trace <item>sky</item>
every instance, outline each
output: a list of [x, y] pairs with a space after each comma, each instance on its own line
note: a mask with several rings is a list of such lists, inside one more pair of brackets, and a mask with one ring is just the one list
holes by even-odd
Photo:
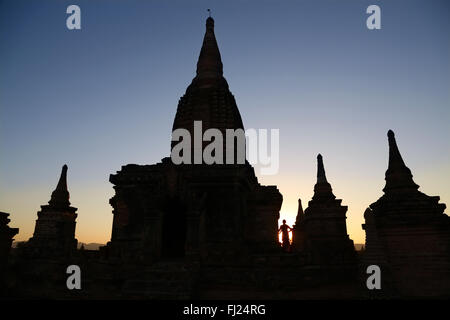
[[[280, 216], [292, 225], [295, 220], [298, 197], [306, 208], [316, 181], [316, 155], [322, 153], [328, 180], [336, 197], [348, 206], [347, 229], [355, 243], [364, 243], [365, 235], [361, 227], [364, 209], [381, 196], [388, 159], [387, 130], [394, 130], [401, 153], [421, 191], [429, 195], [439, 195], [443, 203], [450, 204], [450, 5], [449, 1], [306, 0], [175, 1], [49, 0], [32, 1], [0, 0], [0, 210], [11, 214], [10, 226], [21, 228], [16, 240], [26, 240], [32, 236], [39, 206], [46, 204], [57, 183], [63, 165], [68, 164], [68, 184], [72, 205], [78, 208], [76, 235], [79, 241], [105, 243], [110, 239], [113, 215], [108, 200], [115, 194], [108, 177], [128, 163], [153, 164], [170, 154], [170, 135], [178, 101], [193, 78], [204, 34], [208, 7], [215, 21], [215, 32], [224, 65], [224, 75], [237, 102], [245, 128], [280, 129], [280, 167], [277, 175], [257, 177], [263, 185], [276, 185], [284, 197]], [[366, 8], [373, 3], [381, 7], [381, 30], [368, 30]], [[66, 8], [75, 3], [81, 8], [81, 30], [68, 30]]]

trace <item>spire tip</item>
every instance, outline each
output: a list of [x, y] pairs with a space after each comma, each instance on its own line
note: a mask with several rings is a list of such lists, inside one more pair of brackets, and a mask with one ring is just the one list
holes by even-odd
[[388, 138], [395, 138], [395, 135], [393, 131], [392, 130], [388, 130], [388, 134], [387, 132]]
[[207, 9], [208, 13], [208, 18], [206, 20], [206, 26], [210, 28], [213, 28], [214, 26], [214, 20], [211, 16], [211, 9]]
[[322, 155], [320, 154], [318, 154], [317, 159], [317, 174], [318, 182], [326, 182], [325, 170], [324, 168]]

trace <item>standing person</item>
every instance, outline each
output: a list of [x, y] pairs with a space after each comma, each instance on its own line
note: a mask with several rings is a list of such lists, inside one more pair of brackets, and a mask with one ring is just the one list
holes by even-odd
[[291, 227], [286, 224], [286, 220], [282, 220], [283, 223], [279, 228], [278, 232], [282, 234], [282, 247], [285, 251], [289, 251], [290, 250], [290, 246], [289, 233], [292, 229]]

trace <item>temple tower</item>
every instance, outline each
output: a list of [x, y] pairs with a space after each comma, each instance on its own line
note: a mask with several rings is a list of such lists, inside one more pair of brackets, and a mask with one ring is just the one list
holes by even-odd
[[[133, 259], [143, 260], [150, 263], [161, 260], [171, 259], [205, 261], [212, 264], [235, 263], [248, 252], [277, 249], [277, 229], [282, 197], [276, 186], [263, 186], [259, 184], [253, 168], [245, 159], [245, 136], [243, 123], [235, 100], [223, 75], [223, 65], [214, 32], [214, 21], [210, 16], [206, 21], [206, 29], [197, 64], [196, 75], [179, 101], [173, 124], [172, 131], [188, 132], [191, 138], [190, 155], [191, 162], [175, 163], [172, 158], [165, 158], [159, 163], [152, 165], [126, 165], [109, 179], [114, 184], [115, 196], [110, 200], [114, 216], [111, 240], [104, 250], [106, 255], [124, 260]], [[212, 141], [203, 143], [203, 135], [208, 128], [221, 133], [223, 139], [223, 149], [215, 149], [214, 154], [223, 150], [223, 157], [218, 157], [214, 163], [208, 163], [200, 157]], [[243, 142], [233, 135], [232, 149], [227, 147], [226, 135], [230, 129], [243, 136]], [[172, 140], [171, 145], [172, 154], [185, 154], [177, 149], [179, 140]], [[235, 160], [229, 163], [226, 158]]]
[[52, 192], [50, 200], [47, 205], [42, 205], [36, 221], [35, 230], [32, 238], [30, 238], [27, 244], [27, 251], [34, 256], [45, 257], [49, 256], [60, 257], [69, 256], [76, 250], [77, 242], [75, 238], [76, 215], [77, 208], [71, 207], [69, 200], [70, 196], [67, 187], [67, 173], [68, 167], [64, 164], [56, 189]]
[[450, 284], [450, 218], [444, 212], [446, 204], [439, 204], [439, 196], [428, 196], [418, 190], [419, 186], [413, 181], [411, 171], [405, 164], [399, 151], [393, 131], [388, 130], [389, 162], [385, 177], [386, 183], [383, 196], [369, 206], [364, 215], [365, 221], [363, 228], [366, 232], [366, 249], [364, 255], [364, 265], [377, 264], [386, 275], [389, 282], [385, 282], [383, 286], [391, 288], [399, 294], [405, 297], [436, 296], [448, 296]]
[[355, 262], [355, 252], [353, 242], [348, 236], [346, 226], [346, 216], [347, 206], [340, 205], [342, 200], [338, 200], [332, 192], [331, 186], [327, 180], [322, 157], [319, 153], [317, 157], [318, 166], [317, 171], [317, 181], [314, 187], [314, 194], [312, 199], [303, 213], [300, 209], [294, 230], [294, 248], [299, 251], [304, 250], [309, 253], [313, 264], [337, 264], [348, 263], [350, 264]]

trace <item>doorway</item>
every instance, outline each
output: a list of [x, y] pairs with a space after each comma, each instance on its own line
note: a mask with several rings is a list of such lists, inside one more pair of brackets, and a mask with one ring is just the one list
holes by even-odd
[[186, 233], [187, 224], [186, 223], [186, 211], [179, 201], [174, 201], [173, 199], [168, 201], [163, 217], [162, 226], [162, 239], [161, 258], [179, 258], [184, 257], [185, 253]]

